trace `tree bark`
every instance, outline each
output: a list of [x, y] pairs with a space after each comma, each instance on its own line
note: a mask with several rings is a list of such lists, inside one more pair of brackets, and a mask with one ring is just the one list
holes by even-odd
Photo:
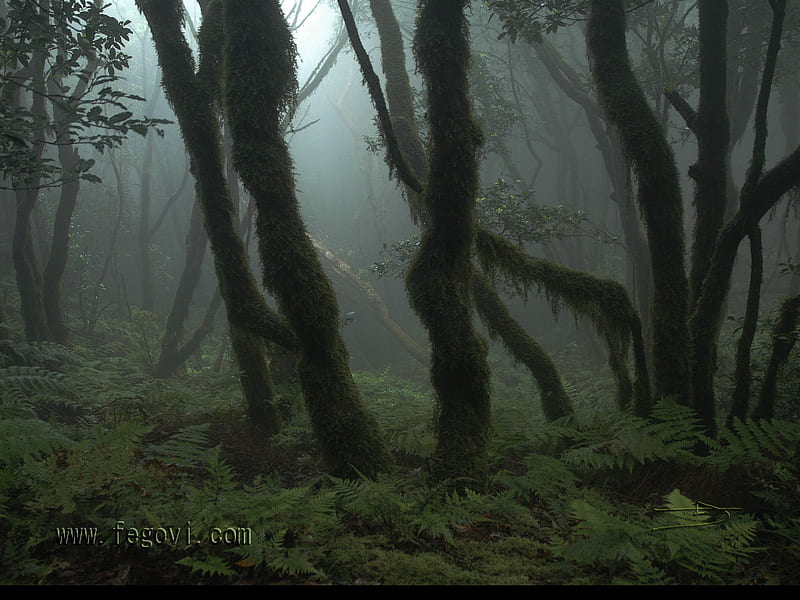
[[539, 389], [542, 412], [549, 421], [574, 415], [571, 403], [552, 360], [545, 350], [513, 319], [486, 275], [476, 270], [473, 274], [473, 291], [478, 312], [481, 318], [492, 334], [500, 337], [511, 355], [527, 367], [535, 379]]
[[257, 206], [256, 229], [265, 285], [276, 298], [298, 339], [300, 351], [298, 370], [306, 404], [327, 468], [338, 476], [374, 475], [388, 468], [392, 460], [373, 417], [365, 409], [347, 364], [347, 353], [339, 331], [338, 309], [333, 289], [325, 275], [301, 219], [295, 193], [291, 161], [281, 127], [281, 113], [290, 102], [295, 91], [295, 47], [277, 0], [225, 0], [223, 4], [224, 24], [224, 95], [227, 118], [232, 130], [234, 166]]
[[206, 71], [211, 69], [214, 57], [205, 57], [201, 72], [196, 75], [191, 51], [181, 31], [182, 7], [176, 0], [137, 0], [137, 5], [148, 21], [162, 68], [164, 89], [175, 111], [191, 160], [191, 168], [196, 180], [206, 228], [214, 257], [214, 263], [229, 322], [238, 324], [288, 348], [297, 348], [297, 338], [285, 321], [270, 310], [257, 288], [249, 267], [243, 242], [237, 233], [234, 210], [224, 175], [218, 122], [214, 107], [213, 90], [207, 86]]
[[428, 331], [431, 343], [431, 379], [438, 399], [437, 446], [434, 455], [433, 473], [435, 478], [456, 480], [456, 486], [484, 488], [487, 476], [487, 445], [490, 425], [489, 396], [490, 373], [486, 359], [486, 345], [473, 328], [471, 291], [472, 279], [471, 249], [474, 232], [474, 202], [478, 189], [477, 155], [482, 142], [482, 135], [472, 113], [468, 83], [470, 51], [464, 1], [440, 2], [424, 0], [420, 5], [415, 45], [418, 67], [425, 81], [431, 136], [429, 178], [423, 195], [430, 222], [422, 234], [420, 247], [407, 273], [406, 284], [412, 306]]
[[677, 401], [687, 404], [691, 401], [690, 366], [686, 349], [691, 346], [688, 325], [688, 284], [684, 266], [684, 244], [682, 198], [675, 161], [660, 124], [652, 112], [630, 66], [625, 35], [625, 9], [622, 0], [592, 0], [587, 35], [587, 41], [593, 72], [601, 102], [609, 118], [619, 129], [624, 152], [638, 180], [638, 202], [646, 220], [654, 293], [651, 316], [653, 337], [652, 348], [656, 396], [676, 396]]

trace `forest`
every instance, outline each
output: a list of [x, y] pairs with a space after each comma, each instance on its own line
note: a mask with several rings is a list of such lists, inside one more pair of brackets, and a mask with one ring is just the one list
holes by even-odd
[[800, 323], [800, 5], [790, 0], [0, 0], [0, 583], [7, 585], [276, 585], [790, 585], [800, 583]]

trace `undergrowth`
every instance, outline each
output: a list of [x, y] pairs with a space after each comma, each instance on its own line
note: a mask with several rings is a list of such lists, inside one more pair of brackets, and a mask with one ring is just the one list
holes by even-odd
[[153, 380], [136, 357], [91, 348], [28, 344], [18, 347], [25, 364], [0, 364], [0, 580], [9, 583], [88, 583], [293, 582], [416, 584], [634, 583], [638, 584], [797, 582], [796, 564], [800, 561], [800, 520], [794, 512], [800, 500], [800, 425], [784, 421], [736, 422], [715, 440], [705, 439], [706, 457], [691, 452], [699, 435], [693, 411], [672, 402], [659, 403], [651, 419], [588, 408], [580, 383], [564, 382], [578, 410], [577, 420], [546, 423], [537, 407], [536, 393], [522, 375], [496, 381], [491, 452], [494, 476], [487, 491], [454, 493], [448, 481], [435, 486], [427, 477], [427, 461], [433, 449], [431, 392], [390, 374], [356, 373], [355, 378], [398, 457], [398, 469], [373, 479], [340, 480], [322, 473], [298, 388], [284, 383], [276, 390], [287, 424], [270, 441], [246, 425], [235, 372], [204, 370], [166, 380]]

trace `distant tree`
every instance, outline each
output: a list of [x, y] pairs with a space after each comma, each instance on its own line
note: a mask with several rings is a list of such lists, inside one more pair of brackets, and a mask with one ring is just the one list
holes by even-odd
[[[64, 323], [61, 296], [61, 279], [66, 265], [70, 226], [81, 180], [99, 182], [92, 170], [94, 160], [81, 158], [78, 147], [86, 144], [98, 151], [120, 145], [130, 131], [144, 135], [161, 121], [135, 117], [126, 104], [142, 99], [114, 88], [119, 73], [127, 67], [129, 57], [121, 51], [130, 34], [126, 24], [106, 14], [102, 3], [88, 0], [52, 1], [14, 0], [0, 4], [3, 34], [0, 38], [0, 93], [4, 100], [4, 110], [0, 118], [0, 171], [4, 188], [13, 190], [17, 203], [12, 251], [27, 339], [66, 341], [68, 331]], [[61, 187], [61, 194], [56, 212], [48, 262], [42, 276], [36, 263], [29, 220], [36, 209], [40, 188]], [[55, 148], [58, 160], [55, 164], [48, 148]]]
[[[710, 434], [716, 430], [716, 399], [715, 394], [716, 346], [735, 261], [742, 239], [749, 237], [751, 250], [751, 275], [744, 325], [737, 349], [733, 416], [745, 415], [750, 391], [750, 352], [759, 306], [762, 266], [760, 221], [800, 180], [800, 148], [789, 144], [786, 157], [771, 168], [766, 168], [767, 112], [777, 70], [777, 60], [788, 14], [785, 0], [774, 0], [761, 4], [732, 0], [705, 0], [695, 4], [677, 2], [653, 3], [595, 0], [550, 0], [543, 2], [499, 0], [488, 3], [504, 20], [504, 36], [533, 38], [587, 18], [587, 42], [593, 76], [606, 118], [618, 129], [624, 155], [634, 172], [639, 206], [646, 224], [653, 282], [652, 349], [656, 394], [676, 396], [679, 401], [694, 406]], [[675, 108], [698, 141], [698, 159], [688, 172], [695, 183], [694, 205], [696, 213], [688, 275], [684, 272], [682, 197], [671, 151], [664, 131], [669, 106]], [[741, 191], [735, 190], [729, 160], [733, 146], [740, 142], [754, 113], [754, 137], [750, 163]], [[697, 47], [696, 85], [700, 103], [696, 109], [683, 96], [692, 90], [693, 69], [679, 70], [691, 47]], [[638, 71], [629, 56], [626, 34], [638, 36], [644, 48], [644, 60]], [[791, 93], [793, 76], [787, 73], [786, 91]], [[696, 10], [696, 25], [690, 25], [687, 17]], [[763, 51], [763, 69], [758, 68]]]

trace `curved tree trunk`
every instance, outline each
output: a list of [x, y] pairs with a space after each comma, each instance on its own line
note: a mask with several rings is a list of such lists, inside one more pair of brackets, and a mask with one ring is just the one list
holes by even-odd
[[646, 221], [654, 290], [654, 296], [651, 316], [653, 337], [652, 346], [655, 387], [658, 396], [675, 395], [678, 401], [687, 404], [691, 401], [690, 368], [687, 350], [690, 346], [688, 319], [688, 284], [684, 266], [684, 242], [682, 200], [677, 169], [673, 155], [660, 124], [651, 110], [630, 66], [625, 35], [625, 9], [622, 0], [592, 0], [587, 35], [587, 41], [593, 72], [601, 102], [610, 120], [618, 126], [625, 155], [632, 164], [638, 183], [638, 201]]
[[192, 53], [181, 30], [182, 6], [177, 0], [137, 0], [137, 5], [146, 17], [152, 33], [163, 75], [163, 86], [177, 117], [191, 161], [191, 169], [197, 181], [198, 196], [203, 210], [204, 221], [213, 253], [215, 267], [229, 322], [238, 324], [288, 348], [297, 348], [297, 338], [283, 319], [273, 313], [258, 290], [249, 267], [245, 247], [237, 231], [235, 213], [224, 174], [218, 120], [214, 109], [213, 92], [208, 85], [206, 70], [212, 70], [215, 57], [202, 57], [201, 73], [195, 74]]
[[473, 274], [473, 291], [477, 309], [481, 318], [487, 326], [492, 334], [500, 336], [512, 356], [524, 364], [530, 371], [537, 383], [540, 393], [542, 411], [548, 421], [574, 415], [571, 403], [552, 360], [545, 350], [513, 319], [486, 275], [476, 270]]
[[411, 303], [428, 331], [432, 348], [431, 378], [438, 399], [437, 446], [434, 456], [434, 476], [439, 479], [459, 479], [457, 485], [485, 487], [487, 474], [486, 453], [490, 422], [489, 372], [485, 344], [473, 328], [471, 305], [472, 268], [471, 253], [474, 230], [474, 202], [478, 189], [477, 154], [482, 142], [482, 135], [473, 117], [467, 78], [470, 56], [464, 1], [439, 2], [423, 0], [420, 6], [415, 44], [418, 66], [425, 80], [428, 98], [428, 116], [431, 129], [430, 174], [424, 196], [430, 223], [423, 231], [419, 249], [408, 271], [406, 283]]
[[392, 461], [375, 421], [364, 408], [348, 367], [346, 350], [339, 331], [338, 309], [332, 286], [325, 276], [301, 218], [295, 194], [291, 161], [281, 128], [281, 114], [295, 90], [295, 48], [287, 25], [277, 0], [225, 0], [223, 4], [224, 22], [224, 93], [227, 118], [232, 130], [234, 165], [257, 206], [256, 229], [265, 285], [276, 298], [298, 339], [300, 350], [298, 371], [310, 417], [319, 441], [323, 458], [330, 472], [341, 476], [374, 475], [388, 467]]

